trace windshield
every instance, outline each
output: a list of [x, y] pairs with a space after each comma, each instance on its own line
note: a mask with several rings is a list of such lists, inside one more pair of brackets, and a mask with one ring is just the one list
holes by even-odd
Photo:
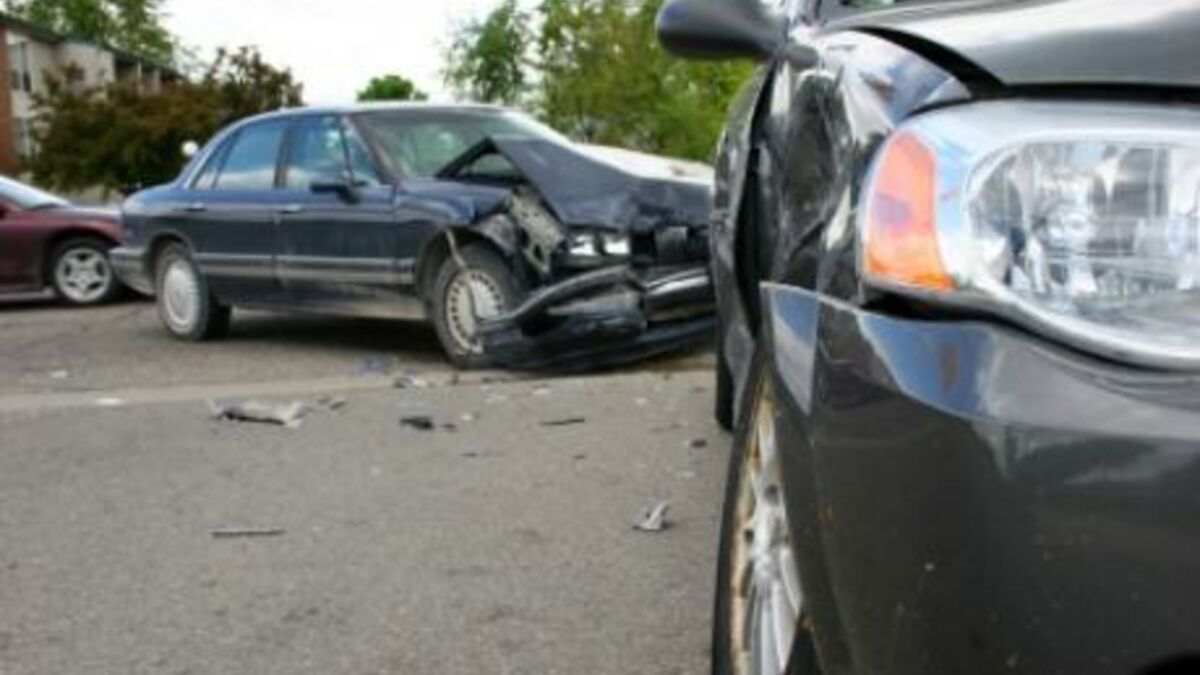
[[489, 136], [512, 136], [548, 139], [560, 143], [569, 143], [568, 139], [552, 129], [523, 114], [506, 111], [457, 112], [380, 111], [363, 114], [358, 118], [390, 166], [401, 175], [431, 178], [452, 161]]
[[0, 198], [7, 202], [25, 210], [34, 210], [59, 207], [68, 205], [67, 201], [59, 197], [0, 175]]

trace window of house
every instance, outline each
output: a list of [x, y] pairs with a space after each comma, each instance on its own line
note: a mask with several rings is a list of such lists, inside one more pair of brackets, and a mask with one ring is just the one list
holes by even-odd
[[10, 86], [12, 90], [28, 93], [32, 92], [32, 79], [28, 48], [28, 43], [22, 42], [8, 45], [8, 51], [10, 70]]
[[268, 190], [274, 188], [277, 163], [287, 124], [287, 120], [274, 120], [259, 123], [243, 128], [239, 133], [228, 153], [215, 184], [215, 190]]

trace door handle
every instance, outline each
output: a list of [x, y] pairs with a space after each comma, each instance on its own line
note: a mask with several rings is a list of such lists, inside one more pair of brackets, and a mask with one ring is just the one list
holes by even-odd
[[301, 213], [305, 208], [299, 204], [288, 204], [290, 205], [285, 205], [278, 208], [278, 213], [284, 215], [296, 214]]
[[201, 202], [194, 202], [184, 206], [182, 210], [186, 212], [196, 213], [197, 212], [203, 212], [207, 210], [207, 208], [205, 204]]

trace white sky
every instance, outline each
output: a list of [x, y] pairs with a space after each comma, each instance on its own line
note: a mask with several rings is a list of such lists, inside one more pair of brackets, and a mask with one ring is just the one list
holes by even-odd
[[452, 26], [487, 12], [499, 0], [166, 0], [167, 27], [188, 45], [199, 49], [201, 58], [208, 60], [218, 47], [257, 46], [271, 64], [289, 67], [303, 84], [306, 104], [350, 103], [371, 77], [394, 72], [408, 77], [436, 100], [448, 100], [451, 95], [443, 85], [440, 70]]

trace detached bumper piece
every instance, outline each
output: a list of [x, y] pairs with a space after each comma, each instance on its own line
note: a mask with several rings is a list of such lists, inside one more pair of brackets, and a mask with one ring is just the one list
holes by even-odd
[[670, 271], [652, 270], [644, 273], [625, 265], [587, 272], [538, 291], [512, 313], [482, 322], [481, 333], [485, 351], [501, 366], [521, 369], [584, 370], [633, 362], [711, 339], [715, 328], [712, 283], [706, 268], [696, 267]]

